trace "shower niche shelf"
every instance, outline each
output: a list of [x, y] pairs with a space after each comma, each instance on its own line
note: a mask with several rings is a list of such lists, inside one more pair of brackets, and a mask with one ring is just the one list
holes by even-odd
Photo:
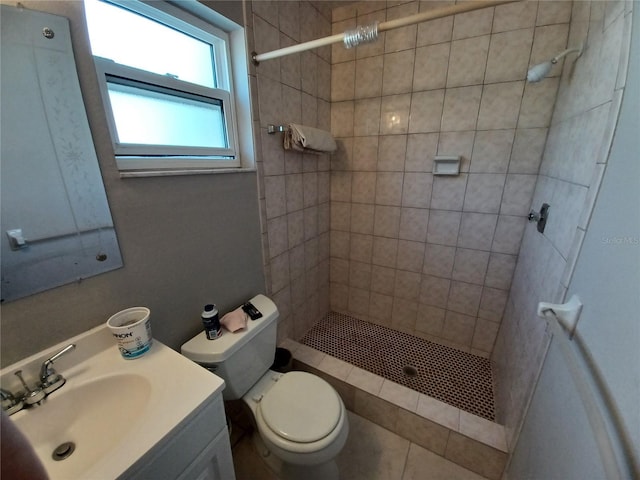
[[460, 171], [460, 156], [435, 156], [433, 166], [433, 175], [448, 175], [452, 176], [459, 175]]

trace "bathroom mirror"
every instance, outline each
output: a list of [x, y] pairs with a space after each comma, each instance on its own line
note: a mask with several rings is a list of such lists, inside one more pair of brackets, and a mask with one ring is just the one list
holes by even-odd
[[48, 289], [121, 267], [122, 261], [79, 85], [71, 43], [69, 24], [67, 18], [1, 4], [0, 148], [1, 252], [0, 260], [2, 301], [10, 301]]

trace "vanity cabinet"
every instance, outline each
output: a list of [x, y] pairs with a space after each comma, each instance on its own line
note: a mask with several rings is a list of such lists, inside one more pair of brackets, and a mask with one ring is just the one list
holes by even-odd
[[217, 392], [189, 416], [119, 478], [129, 480], [167, 479], [192, 480], [235, 480], [231, 449], [221, 392]]

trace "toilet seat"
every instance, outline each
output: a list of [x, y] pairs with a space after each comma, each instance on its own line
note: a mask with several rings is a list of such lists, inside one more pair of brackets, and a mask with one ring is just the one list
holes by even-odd
[[291, 372], [284, 375], [265, 395], [260, 403], [260, 410], [265, 423], [271, 431], [289, 441], [300, 443], [309, 443], [318, 441], [332, 433], [340, 420], [341, 408], [341, 402], [337, 393], [328, 383], [316, 376], [303, 372]]
[[[346, 411], [342, 401], [331, 385], [318, 377], [305, 372], [290, 372], [281, 376], [277, 382], [266, 392], [255, 406], [255, 418], [258, 429], [266, 444], [292, 454], [316, 454], [326, 450], [341, 449], [348, 433]], [[331, 406], [325, 410], [319, 406], [320, 399]], [[284, 418], [291, 413], [295, 420], [288, 421]], [[265, 419], [265, 410], [271, 424], [270, 426]], [[336, 396], [337, 408], [333, 400], [332, 396]], [[295, 441], [295, 437], [308, 441]], [[317, 410], [321, 413], [314, 419]], [[319, 397], [314, 397], [313, 391], [317, 393]], [[283, 380], [282, 387], [277, 387]]]

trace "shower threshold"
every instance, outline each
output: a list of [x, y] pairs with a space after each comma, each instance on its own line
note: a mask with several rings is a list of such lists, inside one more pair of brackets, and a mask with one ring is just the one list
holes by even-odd
[[488, 359], [464, 352], [395, 330], [338, 313], [330, 312], [327, 317], [319, 322], [301, 339], [301, 343], [358, 367], [458, 408], [491, 421], [495, 420], [493, 389], [491, 367]]

